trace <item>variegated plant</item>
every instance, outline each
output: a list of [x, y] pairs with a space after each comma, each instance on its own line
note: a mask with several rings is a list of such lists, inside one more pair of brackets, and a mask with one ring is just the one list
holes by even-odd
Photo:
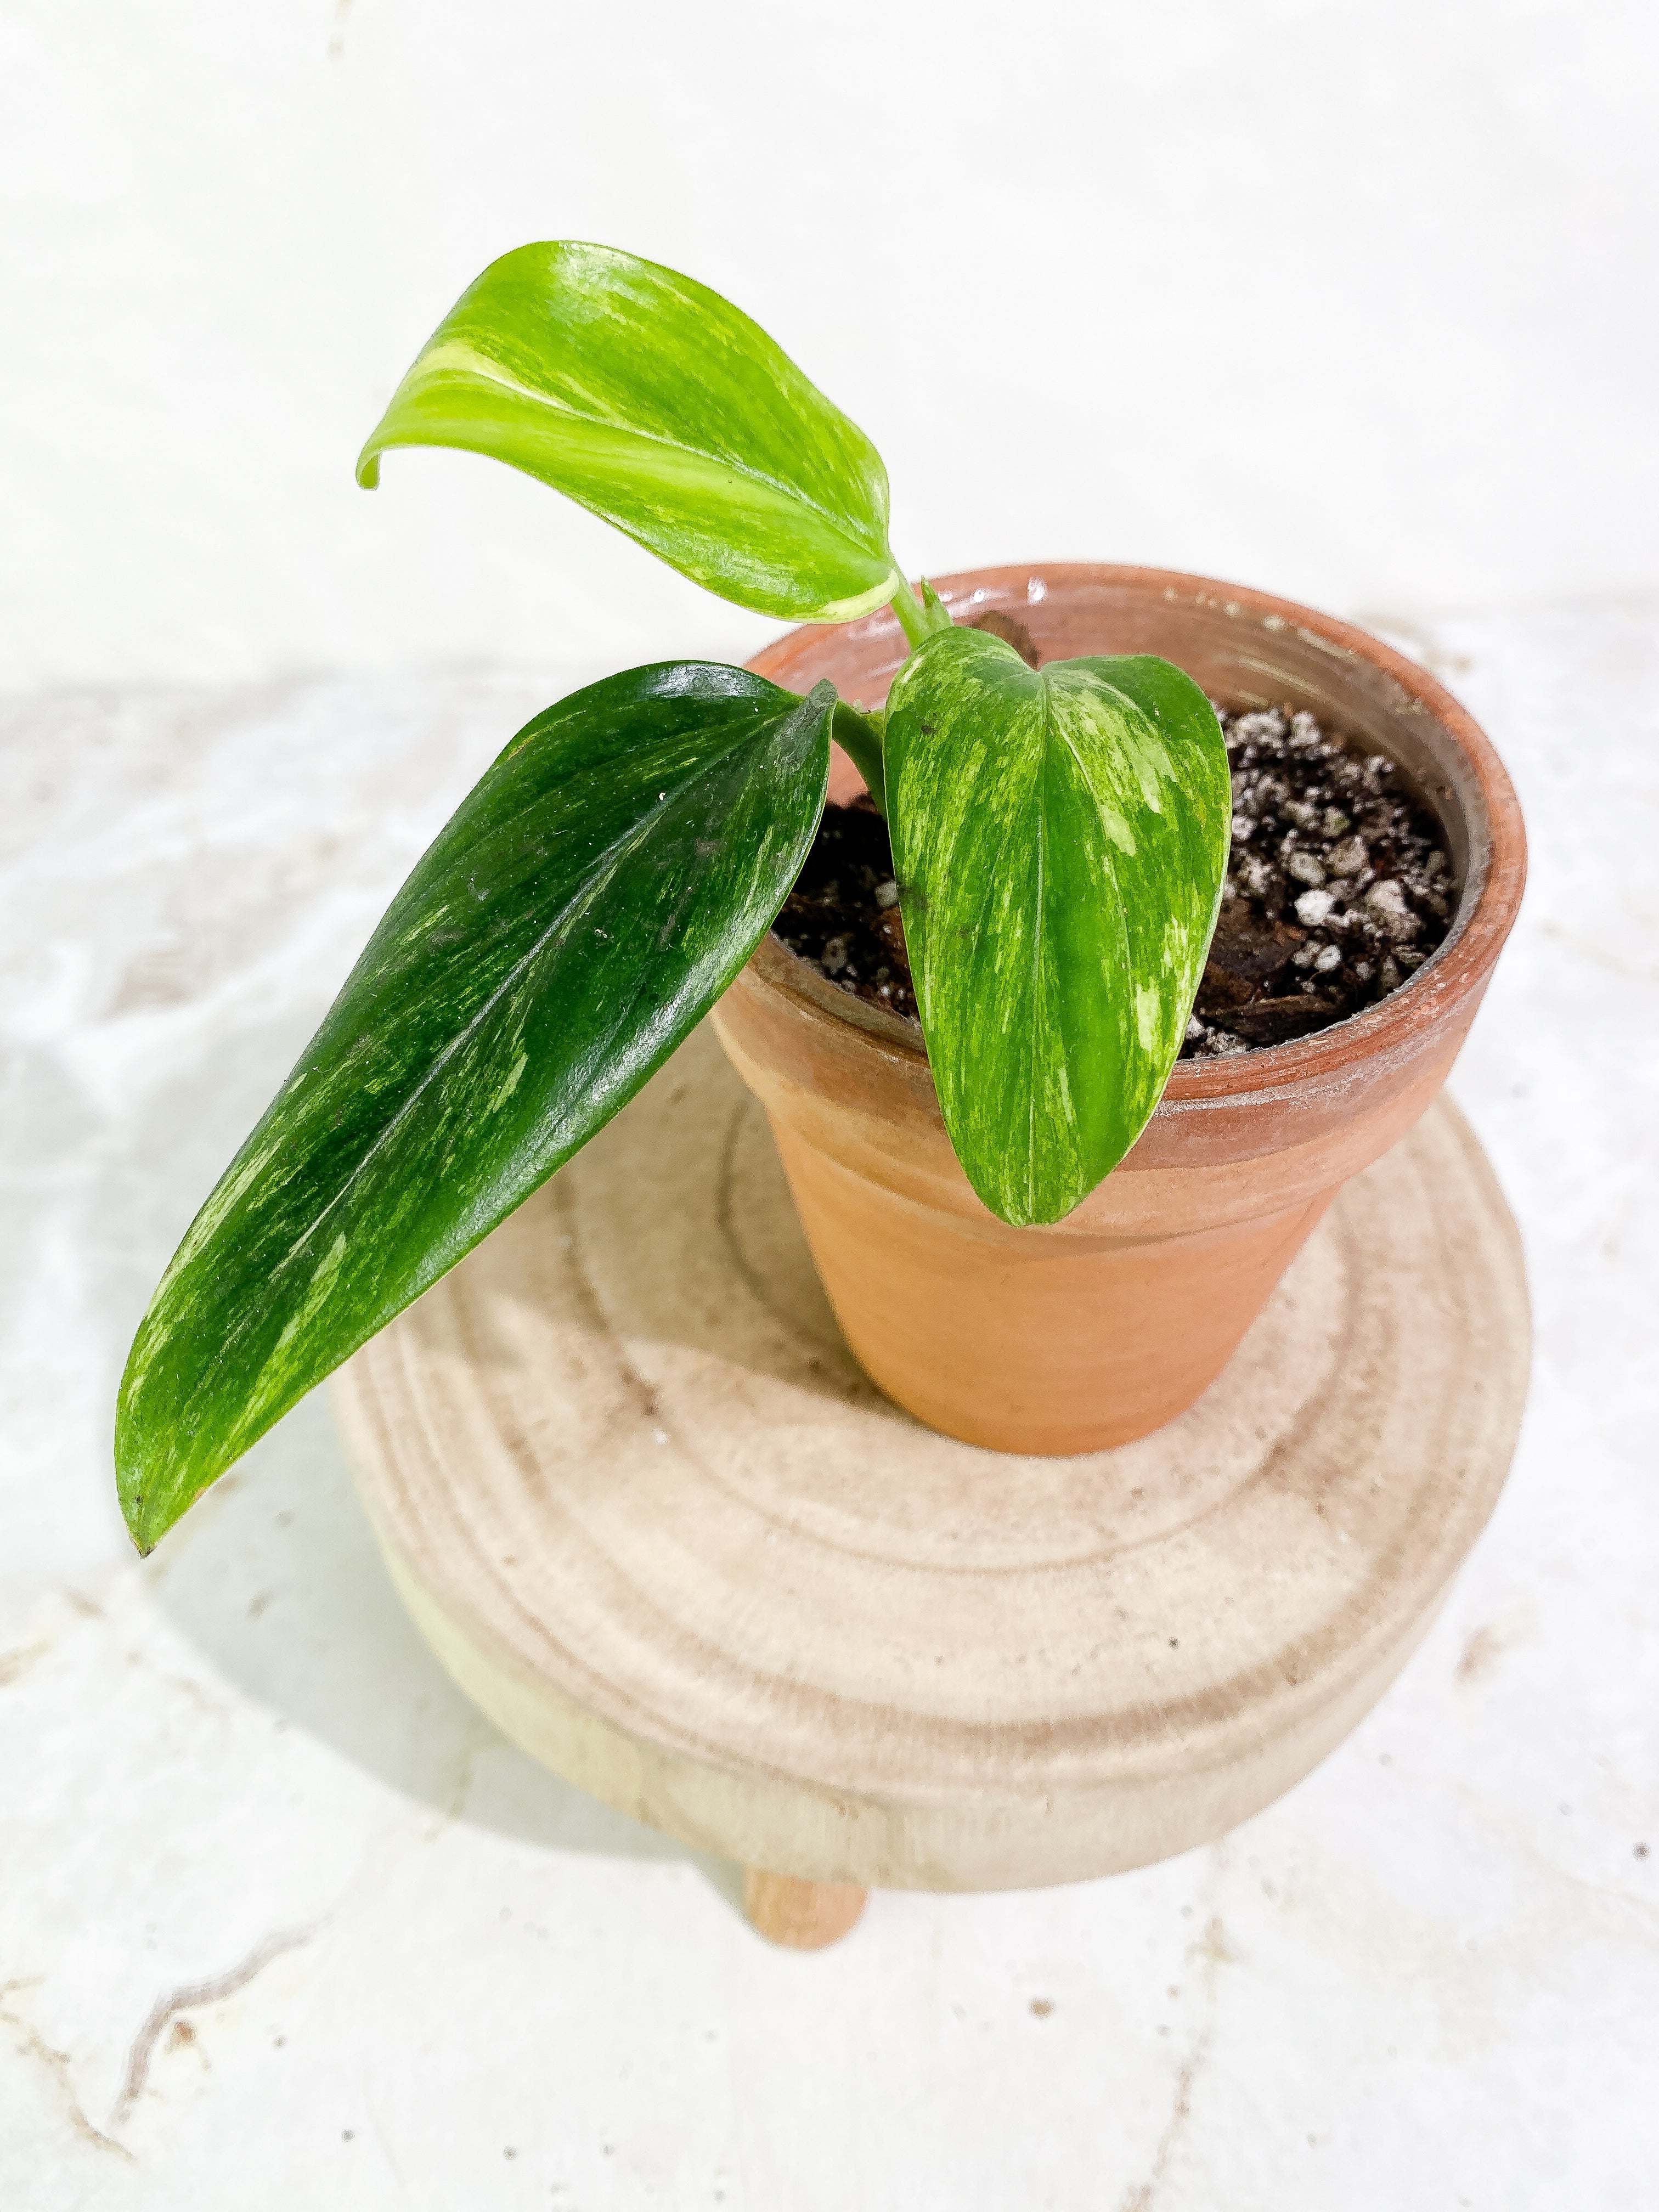
[[1120, 1160], [1154, 1108], [1177, 1054], [1216, 917], [1230, 833], [1229, 769], [1215, 715], [1195, 684], [1161, 659], [1089, 658], [1030, 669], [1009, 644], [953, 623], [932, 592], [913, 592], [889, 547], [887, 474], [870, 441], [738, 309], [686, 277], [609, 248], [562, 242], [525, 246], [489, 267], [423, 348], [359, 459], [359, 482], [374, 486], [383, 453], [405, 445], [463, 447], [507, 462], [566, 493], [721, 597], [778, 617], [844, 622], [890, 603], [910, 647], [883, 714], [856, 712], [824, 682], [802, 698], [742, 670], [702, 662], [660, 664], [616, 676], [560, 702], [516, 735], [414, 869], [300, 1061], [192, 1224], [137, 1333], [120, 1393], [116, 1449], [121, 1504], [143, 1550], [288, 1408], [465, 1254], [623, 1105], [720, 996], [773, 921], [810, 848], [825, 800], [831, 734], [854, 756], [890, 824], [920, 1014], [946, 1127], [973, 1188], [1007, 1222], [1043, 1224], [1063, 1218]]

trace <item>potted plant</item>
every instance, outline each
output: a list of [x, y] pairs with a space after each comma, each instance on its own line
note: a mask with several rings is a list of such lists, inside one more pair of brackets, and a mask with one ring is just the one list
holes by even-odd
[[[914, 592], [889, 548], [886, 474], [874, 448], [750, 320], [702, 286], [621, 252], [568, 243], [525, 246], [488, 268], [418, 355], [357, 464], [370, 487], [386, 451], [416, 444], [467, 447], [540, 477], [725, 598], [806, 623], [744, 670], [696, 661], [635, 668], [560, 701], [515, 736], [414, 869], [293, 1073], [192, 1223], [137, 1334], [120, 1393], [116, 1450], [123, 1510], [143, 1550], [288, 1408], [455, 1263], [611, 1117], [711, 1008], [737, 1069], [765, 1103], [819, 1268], [854, 1351], [891, 1395], [951, 1434], [1012, 1449], [1072, 1451], [1138, 1435], [1181, 1409], [1212, 1379], [1336, 1188], [1412, 1123], [1443, 1080], [1515, 913], [1524, 863], [1514, 796], [1481, 733], [1429, 678], [1353, 630], [1262, 596], [1127, 568], [999, 569]], [[1237, 707], [1293, 700], [1389, 758], [1442, 823], [1456, 903], [1445, 942], [1400, 989], [1318, 1035], [1177, 1067], [1227, 883], [1235, 773], [1212, 697]], [[768, 934], [811, 853], [826, 803], [834, 738], [884, 815], [919, 1026], [853, 996]]]

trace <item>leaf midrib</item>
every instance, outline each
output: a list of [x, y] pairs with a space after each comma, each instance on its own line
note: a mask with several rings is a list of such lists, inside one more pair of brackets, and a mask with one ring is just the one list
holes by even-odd
[[[1036, 812], [1037, 879], [1032, 965], [1032, 1065], [1036, 1066], [1041, 999], [1040, 977], [1044, 945], [1046, 866], [1047, 788], [1051, 744], [1055, 738], [1073, 760], [1083, 785], [1097, 811], [1104, 806], [1086, 763], [1061, 718], [1054, 713], [1054, 690], [1038, 671], [1038, 678], [1042, 687], [1042, 723], [1037, 781], [1039, 792]], [[1037, 1210], [1035, 1130], [1037, 1089], [1032, 1083], [1028, 1106], [1028, 1202], [1033, 1213]], [[1118, 872], [1109, 849], [1103, 854], [1104, 872], [1118, 908], [1120, 927], [1127, 944], [1129, 940], [1127, 911]], [[1106, 679], [1096, 678], [1100, 689], [1132, 713], [1135, 704]], [[1083, 1144], [1079, 1124], [1073, 1148], [1080, 1153]]]
[[[598, 428], [668, 452], [689, 454], [713, 469], [724, 469], [746, 481], [763, 485], [780, 497], [807, 509], [842, 542], [867, 558], [871, 549], [848, 537], [842, 519], [797, 486], [688, 441], [674, 438], [594, 414], [585, 414], [553, 395], [535, 390], [477, 353], [471, 345], [452, 341], [455, 352], [465, 359], [467, 373], [575, 423]], [[442, 364], [428, 364], [421, 382], [436, 382], [446, 371]], [[897, 574], [890, 547], [884, 543], [876, 557], [888, 562], [890, 573]]]

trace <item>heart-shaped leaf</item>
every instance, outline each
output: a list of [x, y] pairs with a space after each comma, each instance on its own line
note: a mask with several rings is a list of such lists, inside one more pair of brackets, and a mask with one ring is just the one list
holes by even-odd
[[845, 621], [885, 603], [900, 584], [888, 547], [888, 478], [877, 451], [756, 324], [714, 292], [665, 268], [611, 248], [567, 241], [526, 245], [493, 263], [462, 297], [411, 366], [358, 461], [359, 482], [374, 486], [383, 451], [410, 445], [460, 447], [506, 461], [580, 501], [706, 587], [736, 603], [781, 618]]
[[960, 627], [927, 639], [897, 675], [889, 697], [884, 740], [887, 802], [909, 959], [942, 1112], [961, 1164], [985, 1205], [1012, 1224], [1050, 1223], [1067, 1214], [1123, 1156], [1157, 1104], [1182, 1040], [1216, 917], [1229, 845], [1231, 791], [1223, 735], [1203, 691], [1172, 665], [1154, 658], [1082, 659], [1030, 670], [1011, 645], [978, 630]]
[[632, 670], [574, 695], [528, 724], [489, 769], [413, 871], [287, 1083], [195, 1218], [135, 1340], [121, 1392], [116, 1445], [121, 1499], [133, 1535], [144, 1550], [283, 1413], [469, 1250], [625, 1103], [724, 990], [775, 917], [808, 851], [824, 801], [835, 692], [824, 683], [805, 702], [743, 670], [695, 662]]

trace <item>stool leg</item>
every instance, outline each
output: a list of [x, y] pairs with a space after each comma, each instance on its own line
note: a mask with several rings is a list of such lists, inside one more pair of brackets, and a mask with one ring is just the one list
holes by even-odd
[[756, 1930], [777, 1945], [801, 1950], [817, 1950], [836, 1942], [851, 1929], [864, 1909], [866, 1892], [857, 1885], [815, 1882], [746, 1867], [744, 1873], [743, 1905], [745, 1916]]

